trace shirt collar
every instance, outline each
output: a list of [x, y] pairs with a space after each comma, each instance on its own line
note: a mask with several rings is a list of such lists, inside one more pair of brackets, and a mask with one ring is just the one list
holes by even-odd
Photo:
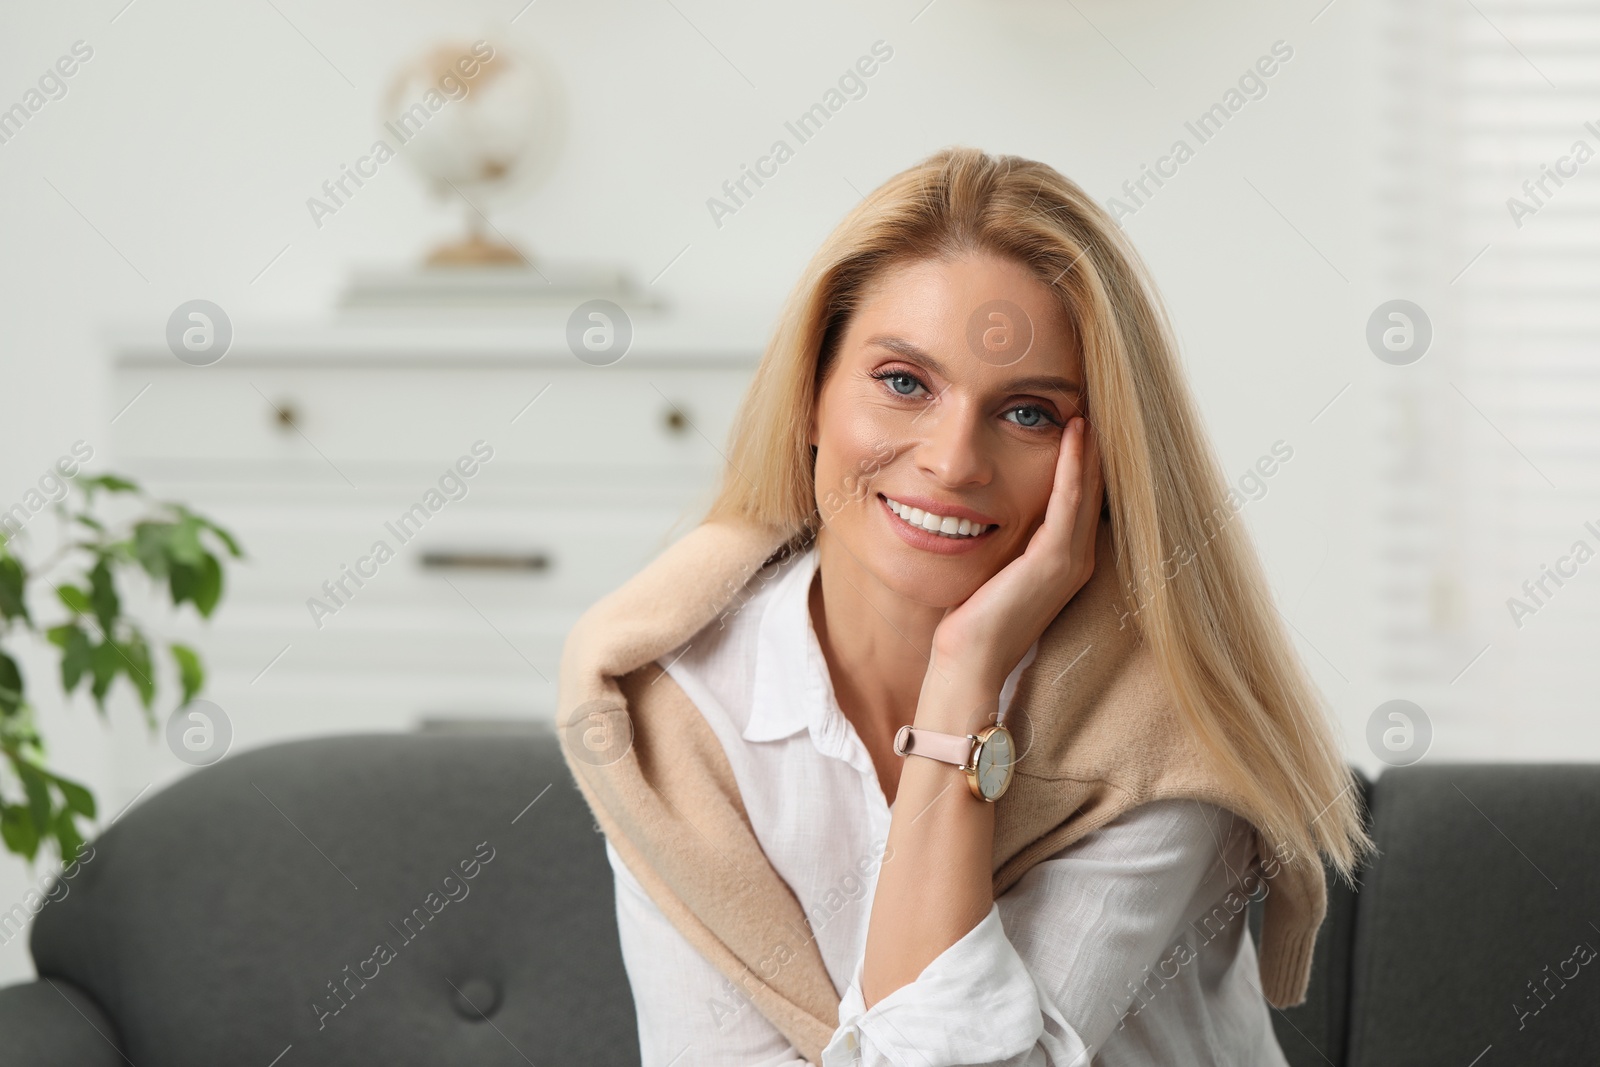
[[[750, 741], [768, 741], [788, 737], [811, 725], [808, 712], [820, 712], [832, 699], [831, 686], [809, 613], [809, 594], [818, 563], [815, 545], [797, 557], [792, 557], [786, 572], [777, 579], [759, 622], [752, 691], [753, 697], [750, 719], [741, 736]], [[802, 655], [794, 655], [796, 649], [804, 650]]]

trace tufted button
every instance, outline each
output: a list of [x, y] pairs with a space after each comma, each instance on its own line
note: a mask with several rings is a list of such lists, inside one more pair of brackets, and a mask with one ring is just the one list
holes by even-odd
[[472, 1021], [481, 1021], [493, 1015], [500, 1003], [500, 991], [497, 984], [485, 978], [470, 978], [454, 984], [455, 988], [453, 992], [454, 1005], [459, 1014]]

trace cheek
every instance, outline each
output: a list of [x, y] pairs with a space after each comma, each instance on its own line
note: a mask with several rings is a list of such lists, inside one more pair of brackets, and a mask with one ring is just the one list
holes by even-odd
[[819, 499], [830, 490], [852, 499], [866, 495], [866, 487], [894, 454], [889, 429], [870, 404], [848, 396], [831, 397], [819, 413], [818, 455], [816, 469], [816, 480]]

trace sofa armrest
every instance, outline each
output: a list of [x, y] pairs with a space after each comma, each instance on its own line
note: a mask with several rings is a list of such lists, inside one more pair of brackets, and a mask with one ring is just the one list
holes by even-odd
[[0, 1065], [20, 1067], [120, 1067], [125, 1061], [117, 1045], [118, 1035], [101, 1007], [81, 988], [63, 979], [43, 979], [0, 989]]

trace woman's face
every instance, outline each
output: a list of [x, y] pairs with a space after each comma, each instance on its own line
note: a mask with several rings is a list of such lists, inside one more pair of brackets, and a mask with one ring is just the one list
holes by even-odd
[[1053, 292], [1017, 262], [989, 254], [975, 254], [954, 260], [921, 260], [895, 266], [875, 280], [844, 332], [838, 352], [818, 395], [809, 441], [816, 446], [816, 496], [825, 534], [885, 587], [914, 602], [942, 608], [958, 605], [1021, 552], [1043, 519], [1066, 420], [1085, 412], [1086, 394], [1082, 364], [1070, 323]]

